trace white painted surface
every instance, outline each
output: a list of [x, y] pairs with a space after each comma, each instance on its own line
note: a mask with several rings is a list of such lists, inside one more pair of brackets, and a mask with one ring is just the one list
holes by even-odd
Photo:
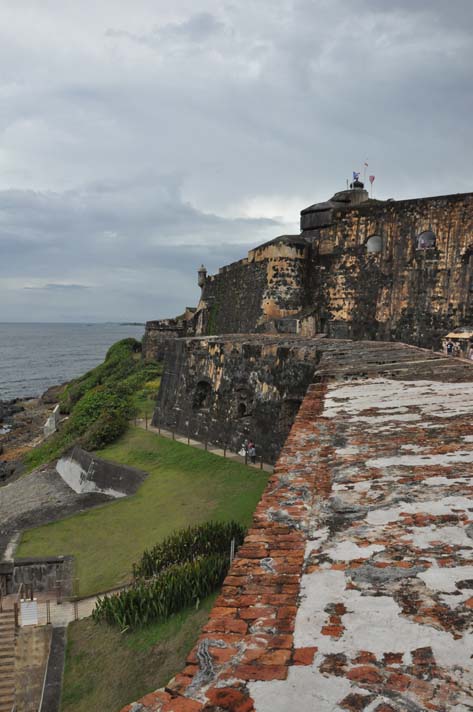
[[38, 605], [36, 600], [31, 601], [20, 601], [20, 606], [21, 626], [38, 625]]
[[[452, 684], [471, 693], [460, 693], [457, 702], [448, 708], [460, 712], [473, 708], [473, 675], [470, 663], [473, 649], [473, 628], [453, 632], [423, 611], [439, 602], [451, 612], [473, 595], [471, 589], [456, 586], [462, 580], [473, 579], [473, 541], [465, 531], [466, 522], [473, 521], [472, 473], [473, 453], [473, 433], [444, 440], [446, 431], [456, 416], [462, 417], [461, 428], [465, 428], [464, 414], [473, 414], [473, 383], [408, 382], [373, 379], [360, 382], [329, 384], [322, 419], [340, 418], [344, 442], [328, 460], [332, 475], [332, 492], [327, 499], [316, 499], [313, 509], [314, 533], [305, 550], [306, 562], [318, 564], [302, 577], [294, 637], [295, 648], [318, 646], [318, 652], [312, 666], [291, 666], [287, 680], [248, 683], [257, 712], [280, 712], [295, 709], [305, 712], [330, 712], [342, 710], [341, 701], [350, 692], [364, 693], [344, 677], [321, 673], [319, 668], [326, 655], [341, 653], [353, 661], [361, 650], [370, 651], [381, 662], [386, 651], [402, 654], [404, 665], [410, 665], [412, 650], [430, 646], [438, 666], [447, 669]], [[426, 608], [420, 608], [418, 617], [404, 613], [396, 596], [400, 590], [412, 590], [413, 601], [418, 595]], [[334, 510], [343, 514], [344, 507], [352, 507], [354, 525], [330, 532], [325, 524]], [[335, 604], [344, 604], [339, 638], [321, 633], [330, 622], [331, 612]], [[424, 515], [433, 524], [418, 526], [400, 515]], [[457, 565], [439, 566], [438, 557], [453, 555]], [[398, 545], [407, 558], [408, 571], [392, 550]], [[384, 699], [380, 694], [364, 711], [373, 712]], [[355, 559], [364, 559], [363, 569], [357, 574]], [[423, 561], [424, 571], [415, 566], [420, 557]], [[388, 563], [388, 568], [375, 568], [375, 564]], [[425, 477], [425, 468], [429, 468], [431, 476]], [[344, 563], [345, 570], [334, 569]], [[447, 514], [452, 520], [441, 520]]]
[[86, 471], [79, 463], [69, 456], [60, 459], [56, 465], [56, 469], [58, 473], [66, 483], [72, 489], [77, 493], [101, 493], [116, 498], [127, 496], [123, 493], [112, 489], [102, 489], [97, 486], [93, 478], [93, 465]]

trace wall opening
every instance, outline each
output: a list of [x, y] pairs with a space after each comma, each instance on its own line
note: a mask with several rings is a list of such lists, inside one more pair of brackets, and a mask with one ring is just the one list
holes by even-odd
[[299, 410], [302, 401], [298, 399], [287, 399], [282, 402], [280, 411], [279, 420], [279, 427], [281, 431], [289, 431], [292, 425]]
[[383, 238], [379, 235], [373, 235], [367, 240], [366, 245], [366, 249], [368, 253], [380, 253], [383, 248]]
[[212, 390], [209, 382], [205, 381], [198, 382], [194, 392], [193, 401], [193, 410], [199, 410], [207, 407], [210, 405], [211, 395]]
[[247, 414], [247, 407], [245, 403], [241, 401], [238, 405], [237, 410], [237, 417], [240, 418], [244, 418]]
[[417, 238], [417, 249], [426, 249], [435, 248], [436, 244], [436, 236], [431, 230], [427, 230], [420, 233]]

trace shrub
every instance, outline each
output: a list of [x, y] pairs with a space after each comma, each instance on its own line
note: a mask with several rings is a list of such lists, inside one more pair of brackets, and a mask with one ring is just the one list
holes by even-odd
[[129, 589], [99, 599], [93, 613], [94, 620], [118, 625], [122, 628], [145, 625], [152, 621], [161, 621], [184, 608], [196, 603], [219, 587], [226, 575], [230, 564], [230, 544], [233, 538], [238, 547], [242, 542], [245, 534], [243, 527], [235, 522], [224, 523], [211, 522], [181, 530], [168, 537], [150, 551], [145, 551], [140, 562], [133, 567], [134, 583]]
[[25, 464], [29, 470], [60, 455], [64, 450], [77, 443], [90, 450], [99, 449], [112, 442], [125, 431], [128, 420], [136, 414], [139, 403], [136, 397], [136, 392], [144, 388], [149, 381], [155, 382], [163, 371], [159, 363], [144, 363], [139, 352], [141, 347], [139, 342], [131, 337], [115, 343], [108, 351], [104, 362], [66, 386], [60, 397], [60, 405], [61, 413], [70, 415], [69, 419], [62, 424], [60, 431], [25, 456]]
[[218, 522], [209, 522], [204, 524], [184, 529], [174, 533], [155, 546], [150, 550], [145, 550], [139, 563], [133, 565], [133, 574], [135, 578], [150, 578], [159, 574], [170, 565], [180, 563], [211, 554], [229, 552], [232, 539], [234, 539], [237, 547], [243, 542], [245, 530], [241, 525], [235, 522], [224, 523]]
[[112, 595], [108, 595], [98, 599], [92, 615], [96, 622], [104, 621], [124, 628], [145, 625], [153, 621], [163, 621], [173, 614], [193, 604], [197, 604], [221, 585], [229, 568], [229, 553], [225, 555], [217, 554], [170, 566], [157, 577], [147, 582], [138, 582], [131, 588]]

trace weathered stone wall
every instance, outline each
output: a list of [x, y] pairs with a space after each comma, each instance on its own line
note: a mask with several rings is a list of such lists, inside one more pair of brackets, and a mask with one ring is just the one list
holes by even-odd
[[229, 336], [177, 339], [169, 345], [153, 423], [201, 440], [238, 450], [246, 437], [255, 441], [258, 453], [267, 461], [274, 462], [286, 438], [315, 370], [328, 366], [343, 378], [351, 378], [353, 373], [382, 374], [388, 377], [410, 378], [414, 372], [413, 363], [418, 363], [417, 377], [429, 378], [441, 373], [448, 379], [452, 364], [451, 360], [410, 346], [380, 342], [360, 342], [275, 335], [227, 335]]
[[162, 361], [164, 357], [167, 340], [182, 337], [185, 333], [182, 323], [175, 319], [162, 319], [164, 320], [147, 321], [145, 328], [145, 332], [142, 345], [142, 354], [145, 361]]
[[198, 331], [204, 334], [253, 333], [265, 320], [284, 317], [297, 313], [305, 301], [308, 282], [308, 244], [298, 236], [282, 236], [249, 252], [247, 258], [221, 269], [218, 274], [208, 277], [203, 290], [200, 308], [204, 310], [205, 316]]
[[358, 343], [341, 344], [323, 352], [316, 375], [326, 381], [310, 386], [244, 542], [238, 551], [209, 619], [183, 669], [167, 686], [124, 708], [122, 712], [286, 712], [290, 710], [330, 712], [362, 710], [376, 712], [465, 711], [473, 708], [473, 676], [471, 664], [473, 609], [472, 583], [473, 569], [473, 439], [470, 432], [473, 407], [473, 363], [445, 358], [421, 349], [396, 344]]
[[[314, 233], [310, 272], [311, 278], [309, 302], [317, 308], [318, 328], [333, 336], [400, 340], [425, 346], [439, 346], [441, 335], [452, 328], [472, 321], [473, 259], [473, 194], [404, 201], [362, 204], [347, 211], [334, 211], [334, 224]], [[432, 230], [436, 236], [435, 249], [417, 249], [417, 236], [425, 230]], [[369, 253], [365, 243], [374, 235], [379, 235], [383, 241], [381, 253]]]
[[238, 450], [245, 438], [253, 439], [257, 447], [257, 453], [272, 463], [285, 440], [312, 377], [319, 356], [314, 340], [264, 336], [247, 336], [235, 335], [224, 337], [206, 337], [175, 340], [169, 347], [153, 422], [196, 438]]
[[22, 584], [27, 587], [32, 586], [34, 592], [52, 592], [58, 590], [58, 586], [63, 595], [70, 595], [73, 591], [73, 557], [67, 556], [62, 556], [58, 557], [41, 557], [15, 559], [13, 567], [13, 592], [17, 592]]
[[[401, 201], [367, 201], [361, 204], [329, 209], [330, 224], [313, 230], [305, 230], [301, 236], [282, 236], [249, 252], [247, 258], [221, 269], [217, 275], [207, 277], [203, 290], [196, 334], [251, 333], [255, 331], [295, 331], [295, 318], [307, 334], [308, 316], [312, 321], [312, 333], [322, 332], [334, 337], [365, 339], [400, 340], [425, 347], [440, 346], [440, 337], [453, 328], [473, 321], [473, 194], [458, 195]], [[429, 229], [436, 235], [436, 246], [418, 250], [418, 236]], [[379, 236], [382, 244], [380, 252], [370, 252], [366, 244], [371, 236]], [[277, 320], [294, 317], [292, 322], [277, 324]]]

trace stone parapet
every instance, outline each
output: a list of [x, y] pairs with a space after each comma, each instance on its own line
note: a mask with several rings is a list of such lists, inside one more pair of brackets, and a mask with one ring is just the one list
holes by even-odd
[[[439, 372], [420, 378], [427, 351], [393, 349], [390, 365], [393, 377], [380, 372], [382, 358], [373, 345], [368, 371], [347, 372], [347, 361], [357, 353], [350, 348], [330, 363], [328, 350], [319, 373], [321, 380], [309, 388], [243, 544], [239, 550], [206, 625], [183, 670], [164, 688], [124, 708], [124, 712], [198, 712], [262, 712], [360, 710], [383, 712], [466, 710], [473, 706], [473, 677], [469, 662], [472, 646], [473, 602], [471, 584], [473, 573], [473, 437], [470, 430], [473, 411], [473, 365], [451, 360], [448, 380], [438, 357]], [[345, 372], [338, 371], [345, 358]]]

